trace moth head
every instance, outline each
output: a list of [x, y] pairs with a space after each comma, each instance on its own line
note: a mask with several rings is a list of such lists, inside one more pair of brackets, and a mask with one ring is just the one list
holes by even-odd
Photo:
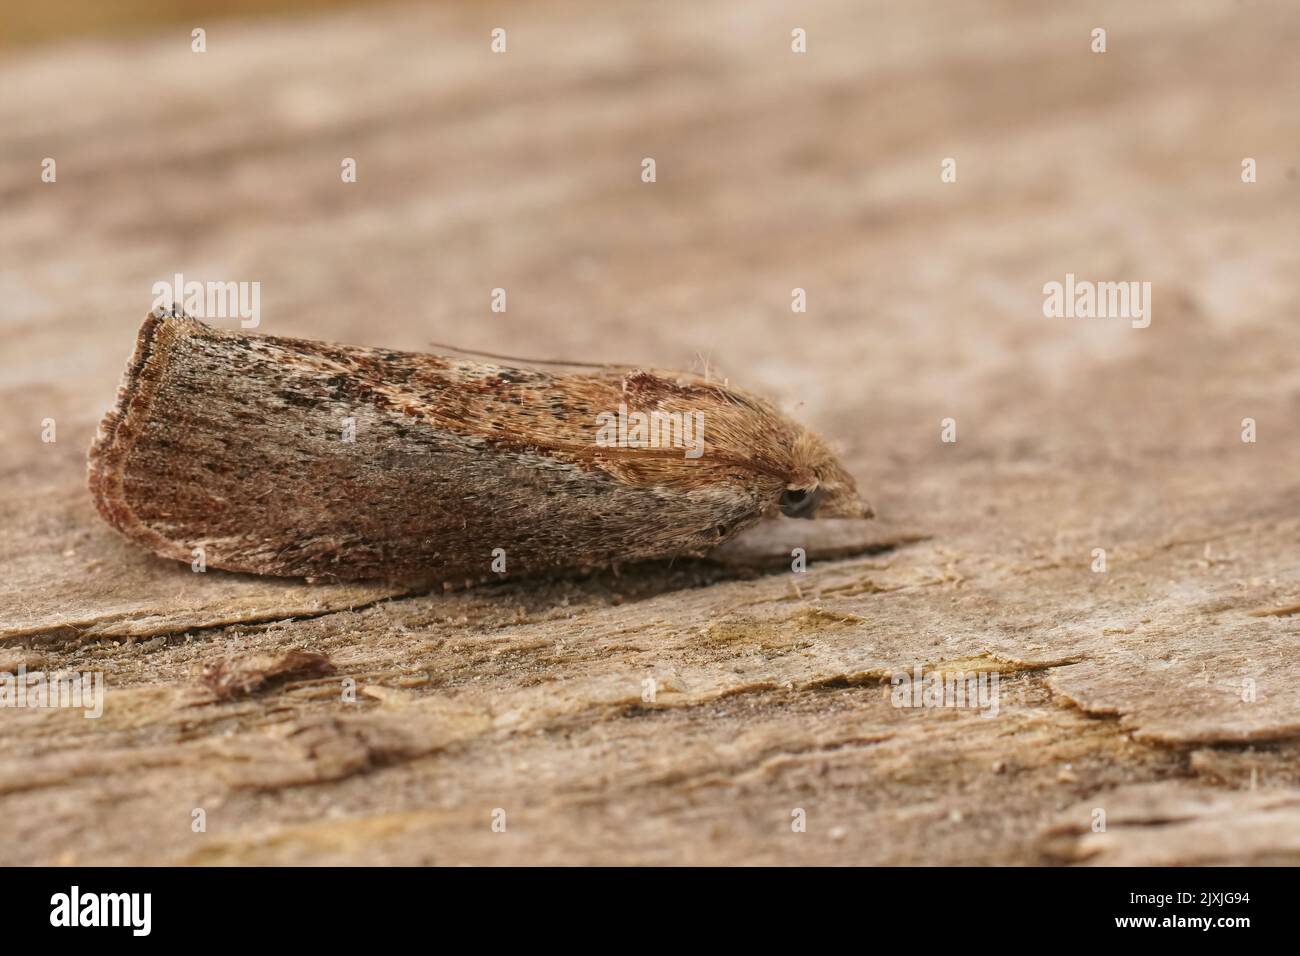
[[832, 450], [817, 435], [799, 428], [793, 437], [790, 452], [790, 472], [777, 503], [781, 514], [794, 518], [874, 518], [873, 509], [859, 495], [854, 481]]
[[682, 468], [675, 449], [665, 457], [645, 458], [631, 466], [626, 460], [601, 466], [640, 475], [642, 480], [679, 480], [689, 483], [709, 482], [708, 463], [717, 462], [725, 475], [740, 464], [754, 476], [768, 505], [763, 510], [768, 517], [778, 513], [797, 518], [874, 518], [872, 508], [859, 497], [854, 481], [828, 444], [761, 398], [717, 382], [670, 373], [638, 371], [618, 380], [620, 398], [631, 407], [662, 412], [688, 412], [698, 416], [700, 430], [697, 435], [700, 467]]

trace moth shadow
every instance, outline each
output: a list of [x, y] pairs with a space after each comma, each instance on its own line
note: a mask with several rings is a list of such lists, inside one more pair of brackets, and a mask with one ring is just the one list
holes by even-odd
[[584, 572], [499, 581], [489, 590], [514, 601], [530, 612], [541, 612], [563, 602], [577, 606], [592, 604], [620, 605], [640, 602], [675, 592], [789, 575], [797, 580], [800, 570], [819, 563], [879, 555], [930, 538], [928, 534], [855, 520], [811, 522], [781, 521], [766, 522], [704, 557], [681, 557], [631, 563]]

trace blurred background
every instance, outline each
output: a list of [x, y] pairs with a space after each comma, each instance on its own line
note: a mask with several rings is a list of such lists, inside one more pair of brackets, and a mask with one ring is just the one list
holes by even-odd
[[[1224, 355], [1221, 336], [1293, 334], [1297, 255], [1297, 8], [1289, 2], [1065, 3], [1018, 2], [619, 4], [321, 4], [285, 1], [270, 4], [54, 3], [7, 10], [0, 129], [0, 305], [6, 349], [5, 402], [24, 411], [5, 428], [50, 415], [65, 424], [60, 453], [6, 469], [5, 480], [42, 484], [79, 467], [78, 459], [111, 395], [156, 280], [260, 281], [262, 331], [420, 350], [433, 340], [512, 354], [695, 367], [705, 360], [739, 385], [769, 394], [843, 444], [877, 508], [960, 520], [970, 500], [947, 466], [998, 455], [1044, 471], [1048, 486], [1077, 458], [1094, 467], [1165, 444], [1174, 430], [1191, 446], [1235, 437], [1187, 427], [1188, 400], [1225, 361], [1238, 363], [1230, 387], [1238, 399], [1294, 402], [1298, 382], [1283, 348]], [[1071, 272], [1082, 278], [1152, 281], [1154, 324], [1044, 319], [1042, 286]], [[961, 423], [957, 449], [935, 441], [942, 417]], [[1259, 182], [1241, 183], [1242, 157], [1258, 160]], [[1092, 29], [1107, 29], [1108, 52], [1093, 53]], [[492, 289], [507, 290], [507, 311], [490, 311]], [[41, 182], [43, 159], [57, 161], [57, 183]], [[955, 159], [957, 182], [941, 182], [941, 162]], [[356, 159], [357, 182], [341, 181], [344, 159]], [[506, 30], [506, 52], [492, 52], [492, 29]], [[644, 158], [656, 160], [656, 182], [641, 181]], [[205, 30], [206, 52], [192, 52], [192, 29]], [[804, 289], [807, 312], [792, 312], [793, 289]], [[792, 51], [793, 30], [805, 31], [807, 53]], [[942, 476], [923, 465], [950, 451]], [[1048, 407], [1070, 427], [1043, 428]], [[1056, 488], [1059, 504], [1073, 506], [1075, 489]]]

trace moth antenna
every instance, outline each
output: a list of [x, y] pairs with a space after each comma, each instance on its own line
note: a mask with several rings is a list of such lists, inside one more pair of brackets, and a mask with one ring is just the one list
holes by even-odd
[[[645, 368], [643, 366], [621, 363], [583, 362], [579, 361], [552, 359], [541, 359], [509, 355], [465, 348], [446, 343], [428, 342], [430, 348], [446, 350], [462, 354], [503, 361], [532, 365], [550, 365], [566, 367], [578, 367], [627, 372]], [[673, 369], [653, 369], [656, 373], [687, 374]]]
[[605, 363], [552, 359], [542, 359], [507, 355], [474, 349], [470, 349], [444, 343], [431, 342], [426, 344], [432, 348], [452, 351], [460, 354], [476, 356], [502, 361], [542, 365], [549, 365], [609, 369], [629, 369], [635, 366], [623, 363]]

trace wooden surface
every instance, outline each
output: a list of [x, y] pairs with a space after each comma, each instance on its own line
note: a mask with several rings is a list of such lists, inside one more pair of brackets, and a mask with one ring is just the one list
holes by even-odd
[[[188, 28], [30, 49], [0, 62], [0, 371], [0, 670], [101, 670], [109, 688], [101, 719], [68, 710], [0, 710], [0, 863], [1300, 863], [1300, 201], [1300, 13], [1291, 2], [1007, 3], [610, 5], [590, 1], [560, 5], [391, 7], [280, 21], [208, 23], [208, 53], [190, 53]], [[429, 594], [195, 572], [134, 550], [99, 521], [84, 489], [85, 452], [159, 281], [173, 275], [262, 282], [262, 331], [405, 349], [446, 341], [503, 353], [715, 369], [838, 440], [880, 523], [811, 544], [807, 573], [790, 573], [787, 527], [720, 561], [624, 568], [587, 579]], [[1044, 318], [1042, 285], [1065, 277], [1152, 281], [1153, 323]], [[999, 672], [999, 712], [893, 707], [888, 678], [916, 667]], [[493, 26], [508, 28], [508, 54], [488, 52]], [[1092, 27], [1108, 28], [1109, 52], [1089, 53]], [[809, 53], [789, 52], [794, 26], [808, 29]], [[342, 158], [357, 158], [359, 182], [339, 182]], [[508, 312], [488, 311], [492, 288], [508, 289]], [[791, 314], [791, 288], [807, 289], [808, 313]], [[939, 182], [944, 157], [958, 159], [958, 182]], [[1258, 160], [1259, 182], [1240, 182], [1245, 156]], [[57, 183], [40, 182], [42, 158], [57, 159]], [[639, 181], [645, 156], [657, 159], [658, 182]], [[941, 419], [956, 419], [958, 441], [940, 442]], [[1258, 441], [1239, 440], [1244, 417], [1257, 421]]]

